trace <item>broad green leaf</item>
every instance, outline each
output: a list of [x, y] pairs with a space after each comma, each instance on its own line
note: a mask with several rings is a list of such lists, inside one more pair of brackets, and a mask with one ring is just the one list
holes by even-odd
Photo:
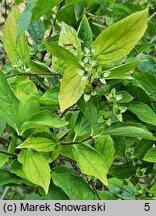
[[40, 98], [40, 103], [48, 105], [58, 105], [58, 100], [59, 86], [53, 86], [55, 87], [51, 88], [44, 93]]
[[141, 53], [138, 55], [137, 54], [137, 59], [140, 60], [140, 65], [139, 63], [138, 68], [141, 72], [145, 72], [150, 73], [154, 75], [156, 75], [156, 61], [155, 57], [145, 54]]
[[98, 119], [98, 115], [96, 105], [95, 105], [93, 100], [90, 99], [89, 101], [85, 102], [84, 99], [81, 98], [78, 102], [78, 106], [79, 106], [81, 111], [86, 117], [89, 121], [92, 128], [93, 129], [97, 127]]
[[17, 38], [17, 42], [18, 42], [23, 32], [27, 30], [30, 24], [31, 23], [32, 23], [38, 19], [43, 15], [49, 11], [63, 0], [52, 0], [54, 1], [49, 0], [45, 0], [44, 2], [41, 0], [30, 0], [18, 20], [18, 24], [19, 28]]
[[1, 115], [0, 120], [0, 134], [1, 136], [6, 126], [6, 121], [5, 123], [4, 117], [3, 119]]
[[59, 45], [63, 47], [68, 50], [76, 56], [79, 58], [77, 59], [81, 59], [82, 52], [81, 49], [81, 40], [78, 38], [76, 30], [72, 27], [63, 22], [61, 28], [61, 30], [59, 38]]
[[25, 101], [38, 93], [37, 87], [35, 85], [29, 78], [21, 77], [11, 77], [13, 78], [9, 78], [8, 81], [11, 86], [12, 87], [15, 94], [19, 101], [21, 102]]
[[149, 140], [141, 140], [135, 145], [134, 150], [134, 155], [136, 155], [140, 158], [142, 158], [152, 146], [153, 145], [153, 141]]
[[[47, 73], [47, 75], [52, 72], [53, 72], [52, 68], [47, 66], [47, 65], [41, 62], [37, 61], [30, 61], [29, 64], [29, 66], [33, 72], [34, 73]], [[42, 76], [41, 74], [40, 76]]]
[[74, 26], [75, 22], [76, 24], [75, 10], [74, 12], [75, 6], [76, 5], [71, 5], [63, 7], [59, 10], [59, 11], [57, 15], [57, 18], [59, 22], [63, 22], [62, 21], [71, 26]]
[[114, 158], [115, 151], [114, 147], [114, 143], [112, 139], [109, 135], [102, 135], [98, 137], [95, 142], [95, 146], [94, 146], [96, 150], [100, 152], [105, 159], [107, 163], [108, 169], [111, 166]]
[[85, 115], [84, 115], [80, 112], [77, 117], [76, 123], [75, 123], [74, 127], [75, 137], [78, 136], [82, 136], [87, 134], [91, 134], [91, 125], [89, 121]]
[[125, 86], [126, 90], [135, 98], [135, 100], [145, 103], [149, 103], [151, 102], [149, 97], [148, 95], [143, 88], [137, 86], [131, 85], [127, 85], [129, 86]]
[[43, 23], [40, 19], [37, 19], [37, 20], [30, 24], [29, 29], [28, 27], [28, 32], [29, 34], [36, 44], [40, 44], [44, 37], [45, 29]]
[[156, 137], [153, 136], [146, 128], [146, 127], [139, 123], [125, 122], [123, 123], [114, 123], [109, 127], [105, 129], [104, 128], [103, 134], [108, 135], [112, 135], [128, 137], [136, 137], [145, 139], [150, 140], [156, 140]]
[[65, 194], [63, 190], [52, 183], [51, 183], [49, 188], [48, 193], [44, 198], [46, 200], [69, 200], [69, 197]]
[[35, 7], [36, 3], [39, 0], [30, 0], [27, 5], [19, 18], [17, 23], [18, 25], [18, 30], [16, 42], [18, 43], [21, 36], [24, 31], [27, 30], [30, 24], [32, 16], [32, 12], [31, 12], [34, 7]]
[[23, 123], [21, 127], [22, 131], [24, 131], [31, 128], [43, 128], [41, 127], [46, 128], [44, 127], [50, 128], [54, 128], [52, 127], [58, 128], [63, 127], [69, 124], [68, 123], [68, 122], [61, 119], [56, 115], [55, 115], [51, 113], [47, 110], [43, 110], [43, 111], [38, 112], [33, 115], [24, 123]]
[[153, 75], [149, 73], [143, 72], [139, 73], [135, 73], [133, 76], [134, 78], [140, 85], [145, 91], [149, 96], [151, 98], [155, 100], [156, 100], [156, 93], [155, 95], [156, 89], [156, 77]]
[[85, 0], [67, 0], [66, 3], [66, 5], [76, 4], [84, 1]]
[[26, 139], [22, 144], [17, 147], [20, 148], [25, 148], [32, 149], [39, 152], [47, 152], [54, 151], [57, 145], [57, 143], [49, 139], [41, 137], [30, 137]]
[[75, 159], [78, 164], [79, 168], [80, 168], [81, 172], [87, 175], [91, 176], [100, 180], [103, 184], [107, 185], [107, 179], [106, 174], [107, 176], [108, 170], [107, 163], [103, 156], [96, 150], [94, 148], [80, 144], [81, 145], [76, 145], [73, 151]]
[[62, 146], [60, 154], [65, 157], [69, 158], [73, 160], [75, 160], [74, 156], [73, 151], [72, 151], [74, 147], [72, 146]]
[[129, 103], [127, 107], [128, 107], [128, 111], [129, 110], [137, 116], [140, 120], [149, 124], [155, 125], [156, 127], [156, 114], [148, 105], [141, 102], [134, 101], [134, 102]]
[[18, 120], [20, 125], [21, 125], [31, 117], [29, 116], [31, 116], [40, 110], [40, 106], [38, 101], [37, 99], [32, 97], [33, 98], [28, 98], [27, 100], [20, 102], [19, 109], [17, 115]]
[[74, 67], [67, 68], [64, 74], [63, 78], [61, 82], [61, 84], [59, 96], [59, 101], [61, 112], [62, 112], [66, 109], [70, 107], [78, 101], [84, 92], [85, 87], [87, 83], [87, 79], [83, 80], [83, 76], [81, 75], [79, 75], [83, 73], [83, 71]]
[[84, 17], [83, 17], [81, 22], [79, 26], [78, 33], [79, 38], [82, 40], [82, 48], [86, 48], [85, 47], [89, 49], [91, 48], [93, 37], [92, 31], [90, 26], [88, 20], [84, 14]]
[[9, 160], [9, 156], [5, 155], [0, 153], [0, 167], [1, 167]]
[[147, 23], [148, 9], [139, 12], [137, 12], [123, 19], [104, 30], [103, 31], [96, 39], [94, 42], [95, 54], [95, 58], [105, 64], [120, 59], [125, 56], [134, 48], [137, 43], [142, 37], [144, 34], [147, 27]]
[[36, 94], [38, 94], [38, 91], [35, 85], [30, 79], [21, 77], [18, 77], [14, 78], [10, 78], [9, 81], [17, 98], [20, 100], [19, 109], [16, 115], [20, 124], [22, 124], [30, 118], [30, 116], [39, 111], [40, 107], [40, 105], [38, 101], [35, 97]]
[[28, 46], [25, 35], [23, 33], [17, 45], [16, 43], [16, 39], [18, 31], [18, 28], [17, 21], [20, 16], [18, 9], [16, 6], [13, 6], [13, 7], [5, 23], [3, 30], [3, 41], [4, 47], [9, 59], [13, 64], [17, 64], [20, 61], [25, 64], [28, 64], [29, 58], [29, 53]]
[[57, 173], [53, 172], [52, 177], [54, 184], [61, 188], [67, 194], [71, 201], [72, 200], [96, 200], [97, 198], [95, 194], [91, 189], [87, 183], [82, 177], [74, 175], [75, 174], [67, 173]]
[[7, 184], [15, 185], [13, 184], [22, 185], [20, 184], [25, 183], [25, 180], [22, 179], [13, 174], [8, 171], [4, 170], [0, 170], [0, 186], [9, 185]]
[[156, 163], [156, 148], [155, 147], [151, 147], [153, 148], [150, 148], [144, 157], [143, 160], [154, 163]]
[[61, 0], [43, 0], [45, 1], [41, 0], [37, 0], [37, 2], [35, 6], [32, 11], [32, 17], [31, 22], [35, 21], [36, 20], [46, 13], [51, 10], [51, 8], [55, 7], [57, 5], [63, 1]]
[[20, 163], [16, 160], [14, 161], [13, 162], [10, 167], [10, 172], [21, 178], [26, 179], [26, 177], [22, 169], [22, 164]]
[[0, 116], [2, 116], [5, 121], [11, 126], [15, 129], [17, 130], [18, 126], [17, 116], [16, 115], [18, 111], [19, 106], [19, 102], [17, 98], [16, 98], [9, 85], [7, 81], [7, 80], [2, 72], [0, 72]]
[[83, 69], [82, 65], [79, 62], [76, 56], [66, 49], [58, 45], [47, 42], [44, 42], [46, 46], [50, 53], [54, 55], [56, 57], [60, 59], [65, 61], [67, 64], [72, 65], [78, 68]]
[[113, 67], [107, 71], [111, 73], [105, 78], [106, 80], [115, 79], [132, 79], [131, 76], [130, 76], [133, 71], [133, 70], [139, 63], [139, 61], [134, 61], [124, 64], [119, 65], [119, 66]]
[[[109, 170], [109, 174], [119, 179], [126, 179], [130, 178], [132, 174], [135, 174], [135, 169], [132, 165], [132, 163], [131, 165], [130, 162], [128, 167], [127, 164], [122, 164], [111, 166], [111, 168]], [[129, 170], [131, 170], [131, 174], [130, 172]]]
[[126, 138], [121, 136], [114, 136], [113, 138], [115, 150], [115, 155], [122, 157], [125, 157], [126, 149]]
[[44, 190], [47, 194], [50, 183], [51, 176], [50, 175], [50, 168], [48, 163], [46, 159], [39, 153], [32, 150], [26, 150], [24, 154], [23, 166], [22, 167], [25, 175], [28, 180], [34, 184], [41, 186]]

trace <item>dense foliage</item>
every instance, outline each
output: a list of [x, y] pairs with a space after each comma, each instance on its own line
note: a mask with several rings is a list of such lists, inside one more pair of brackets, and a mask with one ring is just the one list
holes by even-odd
[[[1, 199], [50, 199], [54, 200], [73, 199], [77, 200], [156, 199], [156, 168], [155, 164], [156, 160], [156, 65], [155, 50], [156, 32], [155, 11], [156, 1], [138, 0], [131, 1], [125, 0], [118, 1], [112, 0], [45, 0], [31, 0], [27, 1], [15, 0], [12, 6], [7, 9], [1, 25], [3, 36], [1, 51], [2, 57], [2, 65], [0, 75], [0, 185]], [[6, 19], [7, 10], [9, 13]]]

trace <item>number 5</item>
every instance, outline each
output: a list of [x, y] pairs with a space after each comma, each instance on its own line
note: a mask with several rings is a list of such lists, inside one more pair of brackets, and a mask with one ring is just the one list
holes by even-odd
[[150, 209], [150, 203], [145, 203], [144, 209], [145, 211], [149, 211]]

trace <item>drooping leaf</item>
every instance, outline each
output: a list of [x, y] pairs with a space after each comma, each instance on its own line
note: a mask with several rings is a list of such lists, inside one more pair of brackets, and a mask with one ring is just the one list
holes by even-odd
[[28, 32], [29, 34], [36, 44], [40, 44], [44, 37], [45, 29], [43, 23], [40, 19], [37, 19], [37, 20], [30, 24], [29, 29], [28, 27]]
[[155, 86], [156, 81], [156, 77], [153, 75], [149, 73], [143, 72], [139, 73], [135, 73], [133, 76], [134, 78], [140, 85], [145, 91], [149, 96], [151, 98], [155, 100], [156, 100], [156, 93], [155, 95], [156, 89], [156, 84]]
[[79, 62], [76, 56], [66, 49], [58, 45], [50, 43], [46, 41], [47, 42], [44, 42], [46, 46], [50, 53], [54, 55], [56, 57], [60, 59], [61, 59], [67, 63], [67, 64], [72, 65], [78, 68], [83, 69], [82, 65]]
[[83, 76], [79, 74], [81, 73], [82, 75], [83, 71], [74, 67], [69, 67], [65, 72], [62, 80], [61, 83], [60, 91], [59, 96], [59, 101], [61, 112], [62, 112], [66, 109], [70, 107], [78, 101], [84, 92], [85, 87], [87, 83], [87, 80], [83, 80]]
[[139, 123], [126, 122], [122, 123], [124, 122], [120, 123], [114, 123], [110, 126], [108, 128], [104, 129], [103, 134], [108, 135], [112, 135], [128, 137], [136, 137], [145, 139], [150, 140], [156, 140], [156, 137], [153, 136], [146, 128], [146, 127]]
[[49, 139], [41, 137], [30, 137], [26, 139], [22, 144], [17, 147], [20, 148], [27, 148], [32, 149], [39, 152], [47, 152], [54, 151], [56, 147], [57, 143]]
[[107, 185], [107, 177], [106, 177], [108, 170], [107, 163], [103, 156], [98, 151], [91, 147], [81, 144], [76, 146], [75, 147], [73, 151], [75, 159], [76, 160], [81, 171], [83, 173], [87, 175], [91, 176], [100, 180], [103, 184]]
[[82, 41], [82, 48], [86, 48], [85, 47], [89, 49], [90, 48], [91, 48], [93, 37], [92, 31], [90, 26], [88, 20], [84, 14], [84, 17], [83, 17], [78, 30], [78, 35], [79, 37]]
[[117, 60], [125, 56], [133, 49], [137, 42], [141, 39], [144, 34], [147, 27], [147, 23], [148, 9], [139, 12], [137, 12], [123, 19], [104, 30], [103, 31], [96, 39], [94, 42], [95, 54], [95, 58], [99, 61], [106, 64], [107, 63]]
[[62, 188], [63, 191], [69, 196], [70, 200], [96, 200], [97, 198], [95, 194], [91, 189], [87, 183], [82, 177], [74, 175], [75, 174], [67, 173], [54, 173], [53, 171], [52, 177], [54, 184], [61, 188]]
[[100, 152], [105, 159], [107, 163], [108, 169], [111, 166], [114, 158], [115, 149], [114, 148], [114, 143], [112, 139], [109, 135], [102, 135], [98, 137], [95, 142], [95, 149]]
[[47, 194], [50, 183], [50, 177], [51, 179], [50, 172], [50, 168], [48, 163], [46, 159], [39, 153], [32, 150], [26, 150], [24, 154], [23, 167], [22, 165], [24, 173], [27, 179], [34, 184], [41, 186], [44, 190]]
[[151, 147], [153, 148], [150, 148], [144, 157], [143, 160], [154, 163], [156, 163], [156, 148], [155, 147]]
[[4, 47], [9, 59], [13, 64], [17, 64], [20, 61], [24, 63], [24, 64], [28, 64], [29, 58], [29, 53], [28, 46], [25, 35], [23, 34], [22, 34], [18, 43], [17, 45], [16, 40], [18, 29], [17, 21], [20, 16], [18, 9], [16, 6], [13, 6], [13, 7], [5, 23], [3, 30], [3, 41]]
[[17, 114], [19, 106], [19, 102], [17, 98], [16, 98], [9, 85], [7, 81], [7, 80], [2, 72], [0, 72], [0, 115], [4, 118], [7, 123], [15, 129], [17, 130], [18, 128], [18, 123], [16, 114]]
[[156, 113], [146, 104], [145, 104], [141, 102], [135, 101], [128, 104], [128, 109], [137, 116], [140, 120], [149, 124], [155, 125], [156, 127]]
[[24, 131], [31, 128], [40, 128], [44, 127], [51, 128], [55, 127], [56, 128], [64, 127], [64, 126], [68, 125], [68, 122], [61, 119], [57, 116], [51, 113], [47, 110], [43, 110], [43, 111], [38, 112], [33, 115], [24, 123], [23, 123], [21, 127], [22, 131]]

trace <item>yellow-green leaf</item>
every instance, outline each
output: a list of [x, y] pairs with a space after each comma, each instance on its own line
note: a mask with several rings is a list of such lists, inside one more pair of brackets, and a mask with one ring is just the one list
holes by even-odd
[[144, 34], [147, 27], [147, 23], [148, 9], [145, 9], [145, 10], [137, 12], [123, 19], [104, 30], [96, 39], [94, 42], [95, 54], [95, 58], [102, 63], [109, 63], [113, 61], [117, 60], [125, 56], [134, 48], [137, 43], [142, 37]]
[[156, 148], [155, 147], [151, 147], [153, 148], [150, 148], [144, 157], [143, 160], [154, 163], [156, 163]]
[[83, 76], [84, 75], [79, 75], [83, 73], [83, 71], [79, 69], [72, 66], [65, 71], [64, 76], [61, 82], [60, 92], [59, 95], [59, 101], [61, 112], [62, 112], [66, 109], [70, 107], [78, 101], [84, 92], [85, 87], [87, 83], [87, 82], [86, 78], [84, 81]]
[[109, 168], [112, 164], [114, 156], [115, 151], [114, 147], [114, 143], [112, 139], [109, 135], [102, 135], [98, 137], [95, 142], [95, 149], [101, 153], [105, 159], [107, 163], [107, 165]]
[[24, 156], [23, 165], [22, 167], [25, 175], [28, 180], [34, 184], [38, 185], [42, 187], [47, 194], [48, 190], [50, 183], [51, 176], [50, 175], [50, 168], [48, 163], [46, 159], [38, 152], [36, 152], [32, 150], [27, 150], [24, 152]]
[[99, 179], [103, 184], [107, 185], [107, 179], [106, 174], [107, 176], [108, 170], [107, 163], [103, 156], [96, 150], [94, 148], [82, 144], [75, 146], [75, 149], [73, 150], [75, 158], [82, 173], [83, 173], [92, 177]]
[[31, 137], [27, 138], [20, 146], [17, 147], [20, 148], [28, 148], [33, 149], [39, 152], [47, 152], [54, 151], [56, 147], [57, 143], [49, 139], [41, 137]]
[[4, 47], [10, 61], [14, 64], [15, 64], [19, 61], [23, 62], [23, 63], [27, 64], [29, 60], [29, 53], [28, 46], [24, 32], [22, 35], [17, 45], [16, 43], [16, 39], [18, 31], [18, 28], [17, 21], [20, 16], [20, 14], [17, 7], [15, 6], [14, 6], [11, 11], [5, 23], [3, 31], [3, 41]]

